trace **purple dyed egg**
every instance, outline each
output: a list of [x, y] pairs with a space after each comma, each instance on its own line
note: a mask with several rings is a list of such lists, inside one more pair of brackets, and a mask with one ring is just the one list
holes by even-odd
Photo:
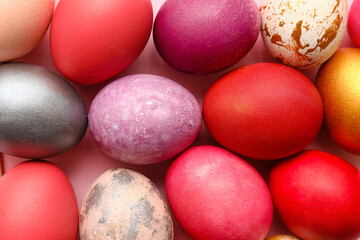
[[189, 73], [198, 74], [206, 74], [216, 72], [228, 67], [234, 64], [243, 58], [251, 49], [255, 43], [259, 34], [261, 20], [259, 8], [253, 0], [226, 0], [222, 1], [216, 0], [167, 0], [160, 9], [155, 19], [153, 35], [156, 48], [161, 57], [169, 64], [178, 70]]
[[195, 97], [186, 89], [177, 83], [169, 79], [158, 76], [146, 74], [136, 74], [124, 77], [114, 81], [103, 88], [94, 99], [89, 110], [89, 129], [94, 140], [103, 152], [120, 161], [135, 164], [148, 164], [157, 163], [169, 159], [173, 157], [185, 149], [194, 141], [200, 130], [202, 118], [200, 107]]

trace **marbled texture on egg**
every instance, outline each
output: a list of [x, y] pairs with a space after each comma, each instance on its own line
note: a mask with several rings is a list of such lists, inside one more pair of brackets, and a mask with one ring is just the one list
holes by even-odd
[[339, 46], [346, 30], [348, 16], [346, 0], [292, 0], [288, 1], [280, 0], [262, 0], [260, 9], [262, 17], [262, 25], [261, 29], [264, 42], [270, 52], [274, 57], [279, 59], [284, 63], [293, 67], [302, 68], [309, 68], [317, 66], [324, 62], [333, 55]]
[[168, 206], [165, 200], [154, 184], [148, 178], [137, 172], [126, 169], [119, 168], [109, 170], [102, 174], [92, 185], [84, 199], [80, 213], [80, 240], [103, 240], [107, 239], [116, 240], [124, 239], [129, 240], [142, 239], [140, 240], [153, 239], [164, 240], [173, 239], [173, 226]]
[[160, 162], [169, 159], [182, 151], [192, 143], [196, 137], [200, 129], [202, 116], [200, 108], [194, 96], [186, 89], [177, 83], [169, 79], [158, 76], [146, 74], [137, 74], [124, 77], [115, 81], [108, 85], [99, 92], [91, 105], [89, 112], [89, 125], [90, 131], [95, 141], [103, 152], [120, 161], [136, 164], [148, 164]]

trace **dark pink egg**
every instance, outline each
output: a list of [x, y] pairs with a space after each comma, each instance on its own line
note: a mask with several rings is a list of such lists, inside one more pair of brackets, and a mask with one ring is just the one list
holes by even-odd
[[224, 149], [213, 146], [197, 146], [189, 149], [176, 158], [168, 170], [165, 183], [166, 187], [166, 192], [170, 206], [176, 218], [185, 231], [194, 239], [219, 240], [228, 240], [232, 239], [245, 240], [263, 240], [269, 231], [272, 220], [272, 202], [269, 190], [265, 182], [256, 170], [248, 163], [234, 154]]
[[236, 0], [221, 1], [215, 0], [167, 0], [162, 6], [157, 15], [155, 20], [153, 34], [155, 45], [160, 55], [168, 64], [177, 69], [184, 72], [198, 74], [205, 74], [218, 71], [233, 65], [245, 56], [253, 46], [259, 34], [260, 28], [260, 14], [257, 4], [252, 0], [244, 0], [240, 1]]

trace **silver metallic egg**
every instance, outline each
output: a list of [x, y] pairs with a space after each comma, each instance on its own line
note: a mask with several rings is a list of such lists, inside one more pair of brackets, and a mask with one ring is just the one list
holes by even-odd
[[42, 158], [55, 156], [73, 148], [84, 136], [87, 126], [87, 114], [85, 106], [81, 98], [74, 88], [65, 80], [58, 75], [44, 68], [32, 64], [24, 63], [7, 63], [0, 66], [0, 152], [19, 157], [30, 158]]

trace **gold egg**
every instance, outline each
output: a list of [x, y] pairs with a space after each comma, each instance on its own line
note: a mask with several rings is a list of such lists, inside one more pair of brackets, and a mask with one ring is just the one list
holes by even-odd
[[276, 235], [269, 237], [264, 240], [300, 240], [297, 238], [292, 236], [286, 235]]
[[320, 67], [317, 77], [316, 85], [323, 100], [324, 108], [324, 125], [331, 138], [339, 145], [348, 151], [356, 154], [360, 154], [360, 49], [354, 48], [344, 48], [338, 50], [331, 58]]

